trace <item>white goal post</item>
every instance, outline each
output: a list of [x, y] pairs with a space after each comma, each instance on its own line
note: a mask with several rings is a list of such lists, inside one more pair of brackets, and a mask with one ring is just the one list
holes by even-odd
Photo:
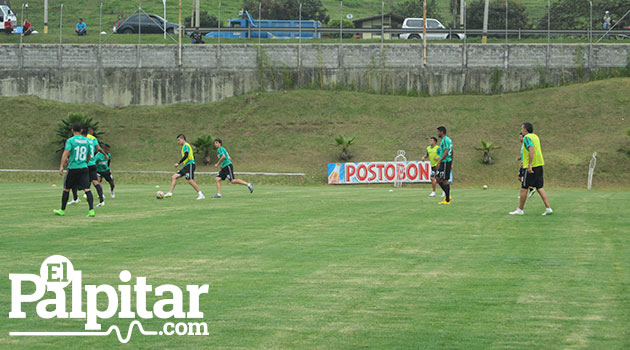
[[398, 150], [397, 155], [394, 160], [396, 168], [396, 176], [394, 182], [394, 188], [398, 188], [402, 187], [403, 180], [405, 177], [405, 165], [407, 161], [406, 154], [407, 153], [403, 150]]
[[592, 182], [593, 176], [597, 161], [597, 152], [594, 152], [590, 161], [589, 165], [588, 178], [587, 184], [587, 188], [589, 191], [592, 187]]

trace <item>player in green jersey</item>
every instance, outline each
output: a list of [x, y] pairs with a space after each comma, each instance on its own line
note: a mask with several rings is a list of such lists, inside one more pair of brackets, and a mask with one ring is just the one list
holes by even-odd
[[53, 210], [54, 214], [61, 216], [65, 216], [65, 211], [69, 196], [69, 191], [73, 188], [77, 188], [81, 189], [85, 192], [89, 206], [89, 211], [87, 216], [91, 217], [95, 216], [93, 205], [93, 197], [90, 189], [88, 167], [87, 165], [91, 157], [88, 140], [84, 137], [80, 135], [81, 131], [81, 126], [76, 124], [72, 127], [73, 137], [69, 138], [66, 142], [59, 169], [59, 174], [63, 177], [64, 166], [68, 163], [68, 171], [64, 183], [64, 188], [62, 195], [61, 209], [57, 209]]
[[206, 199], [199, 187], [194, 180], [194, 174], [196, 167], [192, 148], [189, 143], [188, 143], [184, 134], [179, 134], [177, 137], [177, 142], [182, 146], [181, 153], [182, 157], [180, 161], [174, 164], [176, 169], [180, 164], [184, 164], [182, 168], [172, 176], [172, 183], [169, 192], [165, 194], [165, 198], [172, 197], [172, 193], [176, 185], [178, 178], [185, 177], [189, 184], [197, 191], [198, 195], [197, 200]]
[[98, 175], [98, 180], [100, 185], [103, 178], [109, 183], [110, 187], [110, 192], [111, 198], [115, 198], [114, 187], [115, 189], [114, 178], [111, 172], [110, 166], [111, 162], [110, 146], [108, 144], [104, 144], [102, 147], [107, 156], [107, 159], [103, 153], [99, 153], [95, 156], [96, 164], [96, 168]]
[[220, 181], [224, 180], [228, 178], [232, 184], [239, 184], [247, 186], [251, 194], [253, 191], [253, 185], [244, 181], [240, 179], [235, 179], [234, 174], [233, 166], [231, 158], [227, 151], [222, 145], [222, 139], [216, 138], [214, 143], [217, 153], [218, 160], [214, 167], [221, 165], [221, 169], [215, 178], [215, 181], [217, 189], [217, 194], [212, 198], [222, 198]]

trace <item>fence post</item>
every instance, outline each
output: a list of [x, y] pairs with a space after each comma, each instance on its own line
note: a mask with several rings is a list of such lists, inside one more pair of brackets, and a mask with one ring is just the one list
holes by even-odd
[[551, 7], [550, 9], [551, 4], [551, 0], [548, 0], [548, 18], [547, 39], [547, 43], [546, 60], [546, 64], [547, 68], [549, 68], [550, 60], [550, 15]]
[[588, 34], [589, 40], [589, 49], [588, 66], [589, 70], [592, 69], [592, 46], [593, 42], [592, 41], [593, 37], [592, 32], [593, 28], [593, 5], [592, 1], [589, 1], [590, 5], [590, 15], [589, 32], [589, 36]]
[[101, 3], [100, 6], [99, 23], [99, 49], [101, 45], [101, 41], [102, 25], [102, 11], [103, 3]]
[[343, 1], [340, 1], [340, 47], [342, 44], [343, 40]]
[[385, 43], [384, 42], [384, 2], [382, 2], [381, 13], [381, 44]]
[[508, 29], [509, 11], [509, 0], [506, 0], [505, 20], [506, 24], [505, 25], [506, 32], [505, 34], [506, 46], [508, 43], [508, 33], [509, 27]]
[[62, 39], [63, 21], [63, 2], [60, 6], [60, 28], [59, 33], [60, 36], [59, 43], [62, 44]]
[[261, 41], [261, 8], [262, 6], [260, 1], [259, 0], [258, 13], [258, 21], [259, 21], [257, 25], [258, 27], [258, 44], [260, 47]]

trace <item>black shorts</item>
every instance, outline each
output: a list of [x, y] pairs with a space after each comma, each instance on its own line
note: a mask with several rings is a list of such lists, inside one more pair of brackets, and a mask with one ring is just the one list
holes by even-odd
[[519, 170], [518, 177], [521, 178], [522, 178], [527, 170], [523, 168], [520, 168]]
[[437, 175], [437, 166], [432, 166], [434, 167], [431, 167], [430, 177], [433, 178], [435, 178]]
[[80, 168], [78, 169], [69, 169], [66, 175], [64, 183], [64, 188], [69, 189], [76, 188], [82, 190], [90, 188], [90, 184], [88, 168]]
[[441, 162], [438, 170], [436, 178], [437, 178], [448, 181], [450, 178], [451, 170], [452, 166], [452, 162]]
[[526, 189], [530, 187], [534, 187], [537, 189], [543, 188], [544, 184], [543, 170], [543, 166], [532, 167], [533, 173], [529, 173], [526, 168], [525, 174], [522, 179], [522, 188]]
[[94, 166], [88, 166], [89, 177], [89, 181], [98, 181], [98, 177], [96, 169], [96, 165], [92, 165]]
[[109, 170], [102, 172], [98, 172], [98, 175], [105, 179], [106, 181], [111, 182], [113, 181], [113, 177], [110, 170]]
[[233, 166], [234, 165], [230, 164], [221, 169], [221, 171], [216, 175], [222, 179], [220, 180], [225, 180], [227, 177], [230, 181], [234, 180]]
[[176, 173], [181, 177], [185, 177], [187, 179], [185, 180], [190, 180], [194, 179], [194, 173], [196, 166], [194, 163], [191, 163], [186, 165]]

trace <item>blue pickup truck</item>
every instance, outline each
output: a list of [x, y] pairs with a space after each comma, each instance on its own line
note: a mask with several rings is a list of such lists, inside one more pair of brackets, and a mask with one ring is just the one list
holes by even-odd
[[[298, 28], [318, 28], [322, 27], [321, 22], [312, 20], [256, 20], [246, 11], [240, 11], [238, 15], [242, 18], [229, 19], [229, 28], [226, 28], [225, 31], [221, 30], [220, 35], [221, 38], [259, 38], [259, 25], [260, 27], [260, 38], [269, 38], [292, 39], [301, 37], [304, 38], [321, 38], [321, 33], [307, 32], [300, 32]], [[211, 32], [206, 34], [206, 38], [217, 38], [220, 32]], [[250, 30], [240, 32], [234, 31], [230, 31], [230, 28], [250, 28]], [[278, 28], [294, 28], [296, 31], [273, 31]]]

